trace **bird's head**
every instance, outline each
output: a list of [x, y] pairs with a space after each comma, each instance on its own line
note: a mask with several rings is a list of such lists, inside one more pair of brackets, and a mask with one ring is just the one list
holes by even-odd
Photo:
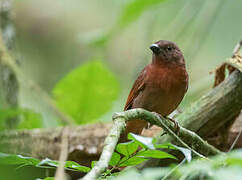
[[153, 54], [153, 62], [162, 63], [180, 64], [184, 64], [184, 59], [183, 55], [181, 51], [175, 43], [168, 41], [164, 40], [160, 40], [151, 45], [150, 48], [152, 50]]

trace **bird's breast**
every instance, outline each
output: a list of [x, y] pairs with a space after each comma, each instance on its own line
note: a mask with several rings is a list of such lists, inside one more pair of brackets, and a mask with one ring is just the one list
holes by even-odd
[[156, 112], [162, 115], [167, 115], [174, 111], [180, 103], [184, 96], [187, 90], [188, 81], [187, 74], [185, 68], [177, 68], [173, 69], [165, 68], [150, 68], [147, 72], [145, 79], [145, 87], [143, 91], [138, 95], [134, 102], [133, 107], [134, 108], [140, 107], [148, 110]]

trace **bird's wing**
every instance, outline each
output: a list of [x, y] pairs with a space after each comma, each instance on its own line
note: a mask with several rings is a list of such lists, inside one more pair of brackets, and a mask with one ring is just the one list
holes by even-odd
[[133, 103], [135, 98], [137, 97], [140, 92], [144, 90], [145, 86], [145, 84], [144, 80], [146, 72], [146, 68], [144, 68], [141, 73], [140, 73], [133, 86], [130, 92], [125, 105], [124, 110], [124, 111], [130, 109], [131, 109]]

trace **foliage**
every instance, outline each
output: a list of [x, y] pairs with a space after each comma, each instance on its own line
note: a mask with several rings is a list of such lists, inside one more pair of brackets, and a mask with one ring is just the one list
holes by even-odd
[[147, 160], [152, 158], [159, 159], [172, 159], [176, 160], [176, 157], [162, 150], [166, 149], [179, 150], [184, 154], [185, 158], [189, 161], [191, 160], [191, 151], [187, 149], [178, 147], [169, 143], [165, 144], [157, 144], [157, 142], [156, 138], [144, 137], [130, 133], [128, 135], [128, 139], [132, 141], [123, 143], [119, 143], [116, 147], [116, 152], [114, 152], [110, 161], [109, 164], [112, 168], [107, 170], [102, 176], [104, 178], [111, 176], [115, 176], [119, 174], [117, 173], [112, 173], [113, 171], [123, 167], [132, 166], [138, 165], [139, 164]]
[[93, 121], [97, 119], [111, 108], [113, 102], [117, 97], [119, 93], [119, 84], [116, 78], [112, 72], [111, 73], [101, 60], [94, 60], [90, 62], [79, 67], [75, 69], [58, 82], [53, 90], [53, 94], [59, 107], [65, 112], [71, 116], [77, 123], [81, 124]]
[[[147, 160], [152, 158], [161, 159], [166, 159], [168, 158], [173, 159], [177, 159], [174, 156], [160, 149], [154, 148], [157, 147], [164, 149], [179, 149], [171, 144], [157, 144], [156, 139], [152, 138], [148, 138], [136, 135], [130, 133], [129, 136], [130, 141], [125, 143], [121, 143], [116, 146], [116, 152], [114, 152], [109, 164], [112, 168], [103, 173], [103, 177], [105, 177], [117, 175], [117, 173], [113, 173], [113, 170], [117, 169], [117, 168], [137, 165]], [[0, 153], [0, 165], [16, 165], [20, 168], [26, 166], [32, 166], [40, 168], [57, 168], [59, 165], [59, 161], [51, 160], [47, 158], [43, 160], [39, 160], [35, 158], [22, 156], [23, 155], [14, 155], [10, 154]], [[71, 161], [66, 161], [65, 166], [65, 170], [84, 172], [88, 172], [91, 168], [84, 166], [78, 164], [78, 163]], [[96, 162], [97, 161], [92, 161], [92, 168]]]
[[131, 169], [127, 171], [122, 173], [116, 178], [117, 180], [122, 179], [129, 179], [129, 178], [142, 180], [169, 179], [176, 180], [180, 179], [193, 180], [191, 179], [208, 180], [228, 180], [226, 179], [240, 180], [242, 176], [241, 167], [242, 169], [242, 149], [236, 150], [232, 152], [225, 155], [219, 155], [210, 159], [209, 161], [204, 159], [194, 160], [190, 163], [181, 165], [178, 165], [174, 167], [160, 168], [148, 168], [139, 173], [136, 169]]
[[[177, 179], [184, 179], [188, 180], [195, 179], [208, 180], [212, 179], [217, 180], [226, 180], [230, 178], [234, 180], [239, 180], [242, 176], [241, 167], [242, 169], [242, 149], [234, 151], [225, 155], [219, 155], [208, 160], [204, 159], [195, 159], [191, 161], [191, 151], [187, 149], [175, 146], [169, 143], [165, 144], [157, 144], [156, 139], [154, 138], [148, 138], [135, 135], [130, 133], [128, 137], [131, 141], [125, 143], [121, 143], [116, 146], [116, 151], [113, 155], [109, 164], [111, 168], [104, 173], [100, 179], [107, 179], [111, 178], [118, 179], [139, 179], [143, 180], [168, 179], [176, 180]], [[184, 155], [188, 163], [183, 160], [180, 164], [169, 167], [161, 168], [149, 168], [145, 169], [141, 172], [139, 172], [133, 168], [125, 170], [119, 173], [112, 172], [116, 169], [123, 167], [136, 165], [142, 163], [142, 162], [151, 158], [166, 159], [166, 158], [177, 159], [173, 156], [163, 151], [165, 149], [180, 150]], [[0, 153], [0, 165], [18, 165], [18, 167], [31, 166], [42, 168], [57, 168], [60, 162], [48, 159], [40, 160], [30, 157], [26, 157], [19, 155], [13, 155], [2, 153]], [[84, 172], [88, 172], [90, 168], [82, 166], [75, 162], [71, 161], [66, 161], [65, 166], [65, 170]], [[44, 179], [53, 179], [51, 176]], [[96, 163], [92, 162], [92, 167]]]
[[13, 118], [17, 118], [19, 122], [18, 123], [16, 126], [17, 129], [30, 129], [39, 128], [43, 127], [43, 123], [41, 115], [29, 109], [19, 108], [10, 108], [6, 109], [0, 109], [0, 130], [3, 130], [8, 128], [7, 123], [8, 119]]
[[[56, 168], [59, 166], [59, 162], [54, 160], [51, 160], [47, 158], [43, 160], [39, 160], [35, 158], [22, 156], [23, 155], [16, 155], [10, 154], [0, 153], [0, 165], [19, 165], [19, 167], [30, 166], [34, 166], [40, 168]], [[82, 166], [75, 162], [71, 161], [66, 161], [65, 165], [65, 169], [67, 170], [74, 171], [87, 172], [91, 169], [90, 168], [83, 166]]]

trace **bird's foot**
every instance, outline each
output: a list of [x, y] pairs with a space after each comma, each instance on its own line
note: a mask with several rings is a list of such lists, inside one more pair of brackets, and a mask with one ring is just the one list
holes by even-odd
[[[163, 117], [173, 122], [175, 127], [175, 132], [178, 136], [179, 135], [180, 127], [177, 121], [173, 119], [166, 116]], [[160, 117], [161, 119], [162, 117], [162, 115], [158, 114], [160, 113], [152, 112], [153, 114]]]
[[179, 135], [180, 127], [177, 121], [173, 119], [166, 116], [164, 117], [174, 123], [175, 128], [175, 132], [178, 136]]

